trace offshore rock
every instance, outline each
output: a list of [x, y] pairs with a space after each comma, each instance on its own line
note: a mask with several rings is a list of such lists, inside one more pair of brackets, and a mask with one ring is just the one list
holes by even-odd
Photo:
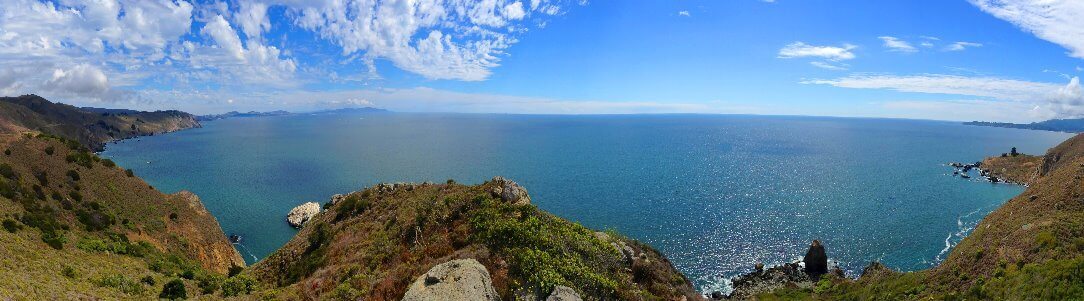
[[811, 278], [816, 279], [821, 275], [828, 273], [828, 265], [827, 260], [828, 260], [824, 246], [817, 240], [813, 240], [813, 241], [803, 260], [805, 264], [805, 271]]
[[407, 301], [463, 300], [494, 301], [499, 301], [498, 294], [493, 286], [490, 275], [484, 266], [474, 259], [461, 259], [447, 262], [433, 267], [425, 274], [420, 277], [410, 285], [402, 300]]
[[319, 214], [321, 209], [319, 204], [315, 202], [307, 202], [292, 209], [287, 216], [287, 222], [294, 227], [301, 227], [303, 224]]

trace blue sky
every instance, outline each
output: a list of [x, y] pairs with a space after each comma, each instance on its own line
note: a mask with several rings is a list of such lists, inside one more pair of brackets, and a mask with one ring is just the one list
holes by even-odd
[[817, 1], [808, 0], [646, 1], [496, 0], [355, 1], [351, 0], [130, 1], [103, 0], [71, 1], [10, 0], [0, 10], [0, 95], [33, 93], [76, 105], [184, 110], [197, 113], [282, 109], [300, 111], [353, 106], [375, 106], [401, 111], [582, 114], [587, 113], [735, 113], [889, 117], [958, 120], [1028, 121], [1084, 116], [1079, 79], [1084, 52], [1084, 3], [1066, 0]]

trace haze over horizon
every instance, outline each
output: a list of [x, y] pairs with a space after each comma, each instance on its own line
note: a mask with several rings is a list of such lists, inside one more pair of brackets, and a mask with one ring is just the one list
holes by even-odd
[[1084, 117], [1084, 97], [1079, 78], [1084, 68], [1084, 2], [1068, 0], [840, 1], [820, 2], [785, 0], [689, 1], [492, 0], [403, 1], [270, 1], [256, 0], [219, 1], [11, 0], [0, 8], [0, 95], [36, 94], [72, 105], [144, 109], [178, 109], [199, 114], [233, 111], [299, 111], [371, 105], [396, 111], [577, 114], [584, 113], [719, 113], [840, 116], [1026, 122], [1057, 118]]

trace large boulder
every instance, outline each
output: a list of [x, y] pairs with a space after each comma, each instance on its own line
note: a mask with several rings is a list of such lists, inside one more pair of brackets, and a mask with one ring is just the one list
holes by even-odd
[[433, 267], [425, 274], [420, 277], [410, 285], [402, 300], [407, 301], [463, 300], [468, 301], [474, 300], [483, 301], [500, 301], [499, 296], [492, 284], [490, 275], [484, 266], [474, 259], [461, 259], [447, 262]]
[[518, 205], [525, 205], [530, 203], [530, 198], [525, 188], [524, 188], [517, 183], [499, 176], [492, 178], [492, 181], [496, 185], [489, 191], [495, 196], [500, 197], [503, 201]]
[[582, 301], [582, 299], [573, 289], [566, 286], [556, 286], [551, 294], [547, 297], [545, 301]]
[[287, 216], [287, 222], [294, 227], [301, 227], [306, 222], [310, 220], [318, 214], [320, 213], [321, 208], [319, 203], [313, 202], [307, 202], [292, 209]]
[[813, 241], [803, 260], [805, 266], [804, 270], [810, 277], [815, 279], [821, 275], [828, 273], [827, 255], [824, 246], [817, 240], [813, 240]]

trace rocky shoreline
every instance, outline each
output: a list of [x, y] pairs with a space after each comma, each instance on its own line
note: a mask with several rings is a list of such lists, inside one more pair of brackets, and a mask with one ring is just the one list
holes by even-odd
[[763, 263], [757, 263], [753, 272], [738, 276], [732, 279], [732, 290], [730, 294], [725, 294], [719, 291], [713, 292], [704, 296], [710, 300], [742, 300], [755, 299], [758, 294], [767, 293], [783, 288], [811, 288], [823, 277], [830, 275], [838, 277], [845, 277], [844, 272], [837, 267], [830, 267], [826, 250], [823, 244], [818, 240], [813, 240], [806, 254], [802, 259], [765, 269]]

